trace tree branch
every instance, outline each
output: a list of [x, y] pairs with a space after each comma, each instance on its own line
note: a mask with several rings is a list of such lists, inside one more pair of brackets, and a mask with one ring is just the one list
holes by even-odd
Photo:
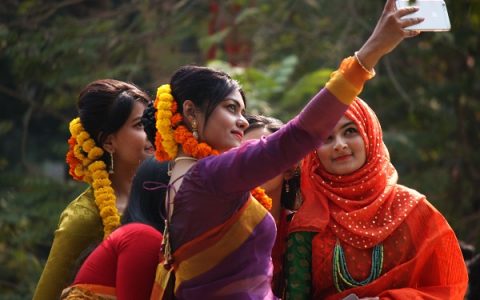
[[388, 55], [383, 58], [383, 62], [385, 66], [387, 73], [387, 75], [392, 83], [394, 88], [396, 89], [399, 94], [402, 99], [408, 104], [408, 108], [412, 106], [412, 102], [410, 101], [410, 97], [406, 91], [399, 82], [396, 77], [395, 73], [394, 73], [392, 68], [390, 59]]
[[10, 99], [13, 99], [21, 101], [21, 102], [30, 106], [37, 110], [53, 117], [61, 121], [67, 122], [69, 121], [67, 117], [65, 115], [58, 112], [50, 109], [39, 104], [32, 100], [19, 96], [20, 93], [10, 89], [9, 88], [2, 85], [0, 85], [0, 93], [2, 93], [9, 96]]

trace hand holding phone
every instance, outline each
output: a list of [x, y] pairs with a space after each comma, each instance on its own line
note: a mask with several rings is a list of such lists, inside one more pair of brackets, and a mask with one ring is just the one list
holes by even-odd
[[431, 31], [435, 32], [440, 31], [449, 31], [451, 28], [447, 8], [444, 0], [396, 0], [396, 5], [398, 9], [410, 6], [414, 6], [419, 7], [418, 11], [408, 16], [408, 18], [416, 17], [417, 18], [424, 18], [424, 21], [418, 24], [404, 28], [410, 30], [427, 31]]

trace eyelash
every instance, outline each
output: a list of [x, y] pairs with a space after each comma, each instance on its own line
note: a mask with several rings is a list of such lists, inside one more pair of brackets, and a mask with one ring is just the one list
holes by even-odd
[[227, 109], [228, 109], [232, 112], [236, 112], [237, 108], [236, 105], [232, 104], [228, 104], [230, 105], [227, 105]]
[[353, 127], [350, 127], [345, 130], [345, 134], [350, 134], [357, 133], [358, 131], [357, 129]]
[[[353, 127], [348, 127], [350, 128], [345, 129], [344, 134], [349, 134], [347, 135], [353, 134], [358, 132], [358, 130], [357, 129]], [[328, 136], [324, 142], [325, 143], [327, 143], [333, 140], [333, 136]]]

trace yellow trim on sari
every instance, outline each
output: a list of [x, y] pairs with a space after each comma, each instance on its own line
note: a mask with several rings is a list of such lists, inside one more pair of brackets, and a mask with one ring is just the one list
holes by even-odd
[[60, 299], [65, 300], [81, 300], [79, 299], [88, 300], [115, 300], [117, 299], [116, 295], [116, 291], [114, 287], [110, 287], [101, 285], [91, 284], [77, 284], [64, 289]]

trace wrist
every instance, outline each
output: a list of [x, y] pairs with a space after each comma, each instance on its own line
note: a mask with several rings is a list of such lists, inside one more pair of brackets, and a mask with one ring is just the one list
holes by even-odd
[[378, 52], [378, 47], [374, 47], [376, 46], [371, 44], [374, 42], [369, 42], [371, 43], [367, 43], [359, 49], [356, 53], [356, 57], [367, 70], [372, 70], [376, 65], [380, 59], [383, 55], [384, 54], [379, 51]]
[[375, 76], [375, 71], [373, 65], [372, 67], [370, 60], [366, 65], [363, 61], [359, 56], [359, 51], [355, 51], [357, 52], [354, 52], [354, 57], [359, 66], [372, 77]]

